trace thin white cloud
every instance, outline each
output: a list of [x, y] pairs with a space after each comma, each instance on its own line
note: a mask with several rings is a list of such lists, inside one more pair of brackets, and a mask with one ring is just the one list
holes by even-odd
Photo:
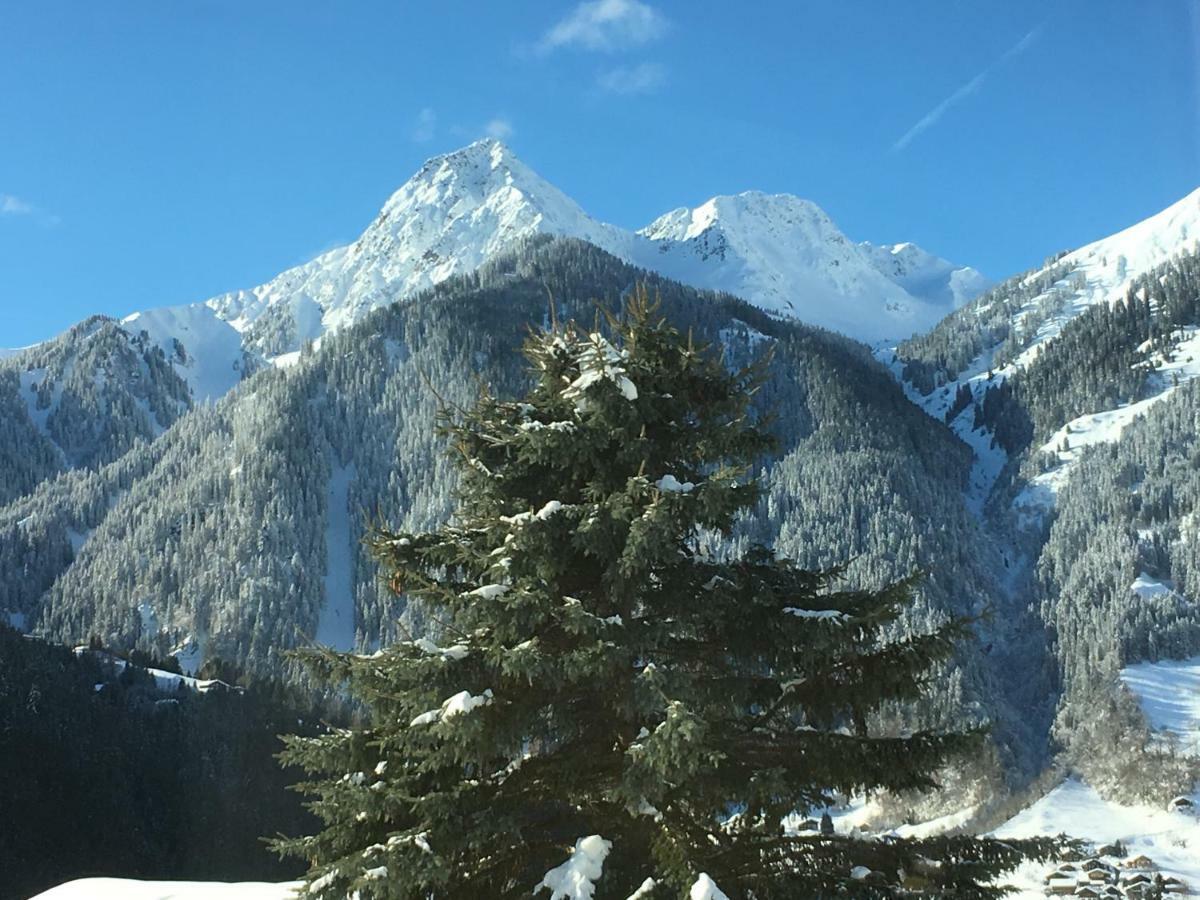
[[656, 63], [642, 63], [634, 66], [621, 66], [602, 72], [597, 78], [597, 85], [605, 92], [625, 95], [650, 93], [657, 89], [664, 83], [666, 76], [666, 67]]
[[610, 51], [643, 45], [661, 37], [668, 28], [668, 22], [661, 12], [639, 0], [588, 0], [580, 3], [565, 17], [547, 31], [538, 44], [538, 48], [543, 52], [565, 47], [575, 47], [596, 51]]
[[488, 137], [503, 141], [511, 138], [515, 133], [515, 128], [511, 120], [501, 117], [496, 117], [487, 122], [484, 127], [484, 134]]
[[34, 214], [36, 210], [33, 205], [13, 195], [7, 194], [0, 194], [0, 214], [18, 216]]
[[59, 217], [44, 210], [32, 203], [14, 195], [0, 192], [0, 216], [28, 217], [40, 224], [46, 226], [54, 226], [60, 223]]
[[975, 93], [996, 68], [1027, 50], [1040, 35], [1044, 25], [1039, 24], [1008, 49], [1003, 54], [934, 107], [905, 132], [893, 145], [892, 152], [903, 151], [913, 140], [938, 122], [950, 108], [958, 104]]
[[420, 110], [416, 118], [412, 132], [412, 140], [419, 143], [425, 143], [433, 140], [436, 134], [437, 119], [435, 111], [427, 107]]

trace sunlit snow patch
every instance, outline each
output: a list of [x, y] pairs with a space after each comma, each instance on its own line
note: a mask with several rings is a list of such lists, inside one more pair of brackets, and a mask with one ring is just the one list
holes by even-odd
[[109, 878], [89, 878], [69, 882], [38, 895], [32, 900], [295, 900], [300, 883], [245, 883], [141, 881]]
[[706, 873], [701, 873], [689, 892], [689, 900], [729, 900], [729, 898]]
[[240, 333], [203, 304], [189, 305], [163, 308], [132, 314], [121, 321], [121, 326], [134, 335], [144, 330], [151, 340], [161, 347], [167, 359], [189, 386], [195, 402], [215, 402], [241, 381], [244, 352]]
[[1125, 667], [1120, 673], [1121, 681], [1136, 697], [1150, 727], [1162, 740], [1172, 743], [1180, 751], [1189, 755], [1200, 755], [1200, 655], [1187, 660], [1164, 660], [1157, 662], [1144, 662]]
[[430, 710], [415, 717], [410, 723], [410, 727], [420, 727], [433, 724], [469, 713], [478, 707], [490, 705], [493, 699], [493, 693], [491, 689], [486, 689], [482, 694], [472, 695], [469, 691], [465, 690], [459, 692], [446, 699], [438, 709]]

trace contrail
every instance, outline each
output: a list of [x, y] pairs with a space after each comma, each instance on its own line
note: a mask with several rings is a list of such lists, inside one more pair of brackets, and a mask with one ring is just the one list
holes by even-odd
[[1037, 39], [1043, 28], [1043, 23], [1032, 29], [998, 58], [934, 107], [898, 139], [892, 147], [893, 153], [903, 150], [919, 135], [939, 121], [948, 109], [957, 104], [976, 92], [990, 74], [999, 66], [1023, 52]]

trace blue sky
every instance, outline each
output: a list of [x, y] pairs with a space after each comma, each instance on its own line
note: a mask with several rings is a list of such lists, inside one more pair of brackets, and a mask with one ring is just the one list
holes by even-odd
[[286, 3], [269, 0], [5, 1], [0, 15], [0, 348], [44, 339], [91, 313], [122, 314], [251, 286], [361, 232], [387, 197], [428, 158], [490, 133], [503, 136], [524, 160], [600, 219], [635, 228], [671, 208], [746, 189], [796, 193], [820, 203], [852, 239], [911, 241], [999, 278], [1143, 218], [1200, 186], [1200, 0], [991, 0], [891, 3], [862, 0], [731, 3], [610, 0], [591, 2]]

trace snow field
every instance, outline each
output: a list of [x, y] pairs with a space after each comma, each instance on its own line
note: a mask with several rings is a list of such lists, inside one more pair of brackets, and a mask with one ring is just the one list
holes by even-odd
[[[1185, 660], [1164, 660], [1156, 662], [1142, 662], [1123, 668], [1120, 673], [1121, 681], [1137, 699], [1150, 727], [1160, 738], [1173, 744], [1180, 752], [1190, 755], [1200, 755], [1200, 656]], [[1200, 844], [1196, 853], [1200, 856]]]

